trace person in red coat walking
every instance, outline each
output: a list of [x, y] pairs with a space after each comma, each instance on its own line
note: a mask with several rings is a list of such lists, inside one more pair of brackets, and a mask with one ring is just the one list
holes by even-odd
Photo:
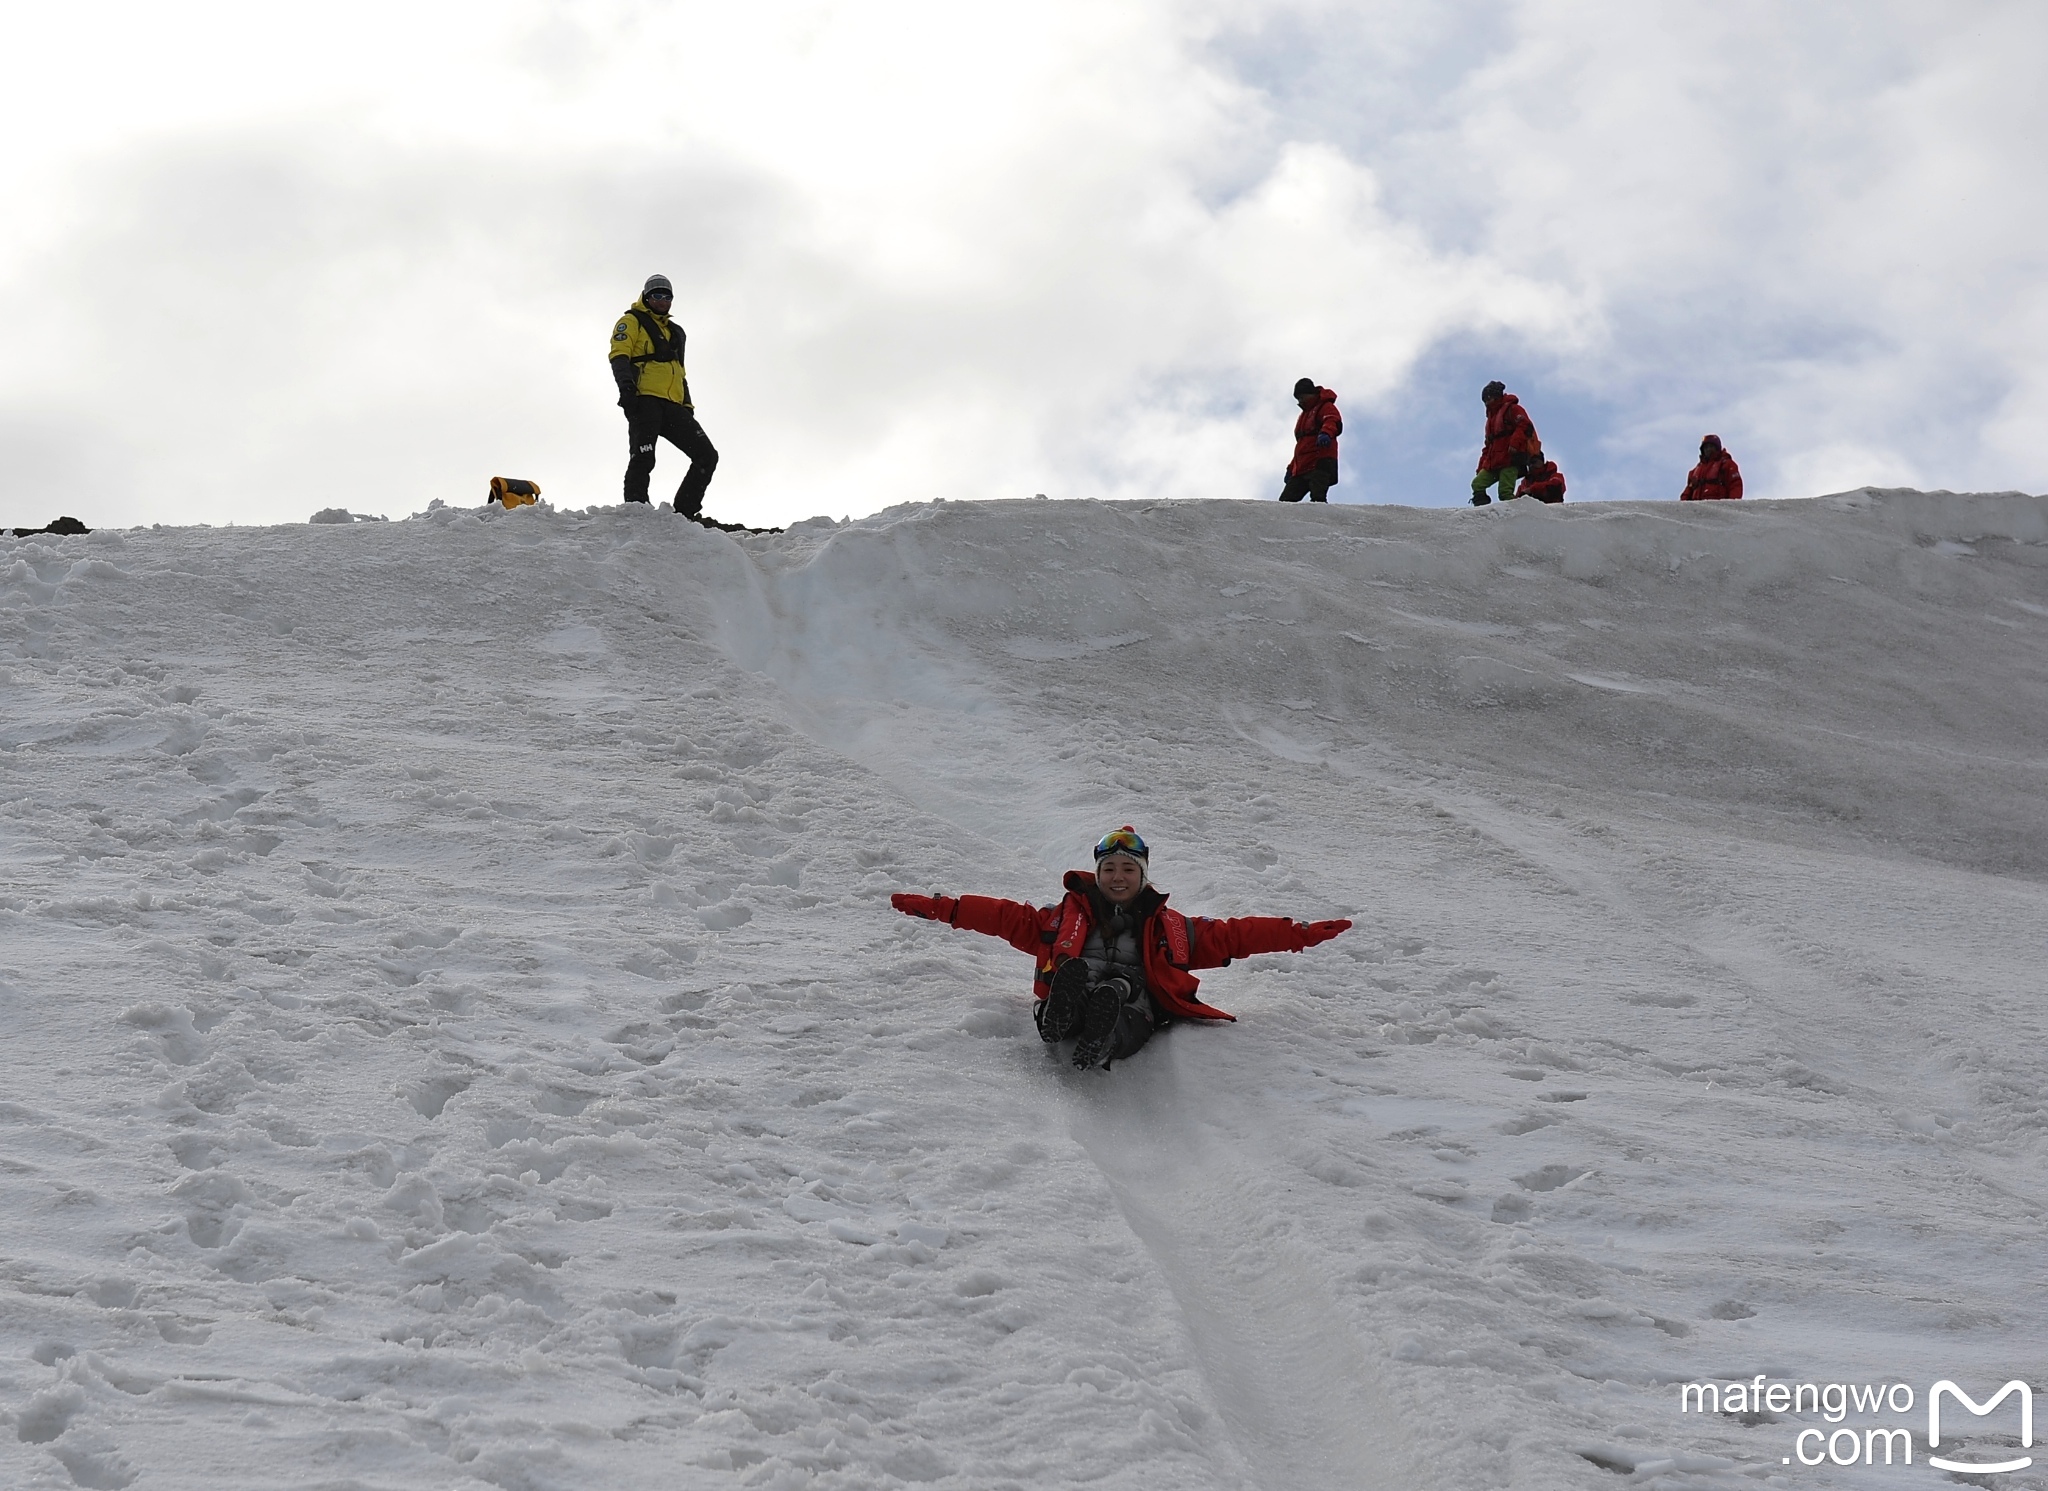
[[1486, 506], [1493, 500], [1487, 490], [1497, 484], [1501, 501], [1511, 500], [1516, 494], [1516, 484], [1523, 472], [1542, 460], [1541, 442], [1532, 421], [1516, 396], [1507, 392], [1499, 380], [1489, 382], [1482, 391], [1482, 401], [1487, 411], [1484, 444], [1470, 492], [1473, 506]]
[[1719, 435], [1709, 434], [1703, 437], [1700, 449], [1700, 461], [1689, 473], [1680, 501], [1713, 500], [1740, 500], [1743, 495], [1743, 483], [1739, 468], [1733, 457], [1724, 449]]
[[1061, 902], [1045, 907], [983, 896], [892, 894], [891, 905], [903, 913], [1000, 938], [1037, 959], [1035, 1019], [1043, 1042], [1077, 1041], [1071, 1060], [1077, 1068], [1106, 1067], [1138, 1051], [1162, 1025], [1183, 1019], [1230, 1021], [1235, 1017], [1198, 1000], [1194, 970], [1221, 967], [1235, 958], [1265, 952], [1298, 951], [1327, 941], [1352, 927], [1348, 919], [1303, 923], [1276, 917], [1192, 918], [1166, 906], [1167, 897], [1149, 883], [1149, 848], [1128, 824], [1104, 836], [1095, 849], [1095, 872], [1068, 871]]
[[1532, 498], [1542, 503], [1558, 504], [1563, 502], [1566, 490], [1565, 480], [1554, 462], [1546, 459], [1537, 464], [1522, 480], [1514, 495], [1517, 498]]
[[1326, 503], [1329, 488], [1339, 483], [1338, 438], [1343, 428], [1334, 391], [1320, 387], [1311, 379], [1301, 378], [1294, 387], [1294, 395], [1301, 412], [1294, 427], [1295, 449], [1286, 471], [1280, 502], [1299, 502], [1305, 494], [1311, 502]]

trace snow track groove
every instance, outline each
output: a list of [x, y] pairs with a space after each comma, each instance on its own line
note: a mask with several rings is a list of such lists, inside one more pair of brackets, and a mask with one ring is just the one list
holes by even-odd
[[1379, 1391], [1376, 1373], [1327, 1284], [1331, 1259], [1306, 1257], [1289, 1238], [1287, 1197], [1272, 1188], [1273, 1163], [1247, 1135], [1223, 1129], [1221, 1112], [1237, 1105], [1193, 1100], [1186, 1086], [1219, 1074], [1188, 1055], [1186, 1043], [1162, 1043], [1158, 1059], [1140, 1070], [1127, 1065], [1116, 1087], [1078, 1095], [1070, 1106], [1070, 1129], [1109, 1184], [1121, 1213], [1160, 1269], [1200, 1359], [1202, 1374], [1253, 1486], [1263, 1491], [1372, 1491], [1416, 1485], [1423, 1462]]

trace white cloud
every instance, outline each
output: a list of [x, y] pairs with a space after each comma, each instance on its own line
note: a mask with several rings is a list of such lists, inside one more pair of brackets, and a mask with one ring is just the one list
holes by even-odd
[[[1454, 500], [1473, 451], [1476, 366], [1510, 365], [1583, 495], [1670, 495], [1703, 428], [1726, 435], [1760, 495], [1880, 479], [1947, 485], [2042, 485], [2041, 109], [2028, 69], [2048, 31], [2027, 5], [1819, 6], [1051, 4], [1015, 9], [868, 0], [865, 4], [365, 5], [341, 12], [224, 4], [15, 13], [0, 86], [0, 127], [33, 144], [0, 163], [0, 181], [25, 208], [0, 237], [0, 503], [5, 521], [295, 520], [327, 504], [404, 513], [434, 497], [475, 502], [490, 474], [531, 475], [565, 503], [615, 500], [625, 452], [600, 343], [646, 272], [674, 277], [704, 422], [723, 452], [712, 511], [770, 522], [941, 495], [1270, 495], [1287, 452], [1288, 385], [1304, 371], [1340, 389], [1348, 416], [1346, 495]], [[665, 454], [655, 490], [681, 478]]]
[[1943, 485], [2045, 483], [2048, 472], [1980, 439], [1979, 422], [2012, 388], [2039, 382], [2042, 344], [2033, 334], [2048, 307], [2040, 244], [2048, 219], [2034, 147], [2048, 122], [2033, 76], [2048, 46], [2048, 12], [2021, 4], [1628, 6], [1540, 0], [1514, 8], [1508, 49], [1460, 83], [1455, 138], [1437, 153], [1479, 161], [1486, 252], [1523, 273], [1569, 288], [1600, 308], [1601, 341], [1557, 372], [1625, 412], [1613, 435], [1623, 444], [1719, 426], [1755, 458], [1758, 495], [1804, 495], [1821, 468], [1837, 483], [1908, 479]]

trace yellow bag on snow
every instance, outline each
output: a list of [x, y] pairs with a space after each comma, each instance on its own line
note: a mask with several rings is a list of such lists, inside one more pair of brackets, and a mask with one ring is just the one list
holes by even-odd
[[507, 509], [535, 503], [542, 492], [537, 484], [527, 480], [499, 477], [493, 477], [490, 482], [490, 495], [487, 500], [498, 502]]

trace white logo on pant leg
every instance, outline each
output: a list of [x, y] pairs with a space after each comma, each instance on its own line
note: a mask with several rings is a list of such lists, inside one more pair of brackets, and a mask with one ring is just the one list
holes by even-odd
[[[2019, 1397], [2021, 1418], [2021, 1446], [2032, 1447], [2032, 1395], [2028, 1384], [2019, 1380], [2008, 1381], [1988, 1402], [1980, 1405], [1952, 1381], [1942, 1380], [1935, 1384], [1929, 1395], [1929, 1448], [1938, 1447], [1941, 1439], [1940, 1404], [1944, 1393], [1951, 1395], [1974, 1416], [1986, 1416], [2008, 1396], [2017, 1393]], [[1995, 1463], [1956, 1462], [1930, 1455], [1927, 1464], [1940, 1469], [1967, 1474], [1983, 1474], [2013, 1472], [2027, 1468], [2032, 1464], [2031, 1456]]]

